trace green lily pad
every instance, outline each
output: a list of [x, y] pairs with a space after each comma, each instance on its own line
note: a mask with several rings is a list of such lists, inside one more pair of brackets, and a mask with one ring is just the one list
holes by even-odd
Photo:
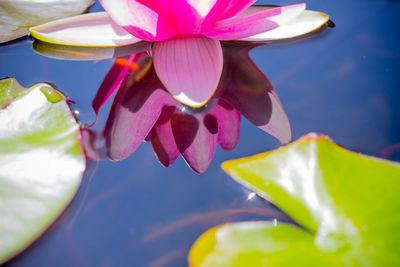
[[95, 2], [92, 0], [45, 0], [47, 1], [39, 0], [0, 0], [0, 43], [10, 41], [26, 35], [29, 33], [28, 28], [54, 20], [79, 14], [85, 11], [88, 7]]
[[328, 137], [311, 134], [280, 149], [246, 158], [225, 162], [221, 167], [237, 181], [278, 206], [286, 212], [304, 228], [281, 223], [275, 225], [270, 222], [250, 222], [226, 224], [209, 230], [198, 239], [192, 248], [189, 257], [190, 266], [376, 266], [400, 266], [400, 255], [398, 247], [400, 240], [400, 173], [400, 164], [348, 151], [334, 143]]
[[85, 166], [85, 160], [79, 140], [80, 139], [79, 126], [72, 115], [63, 95], [49, 85], [44, 83], [37, 84], [27, 89], [20, 86], [15, 79], [2, 79], [0, 83], [0, 214], [0, 263], [4, 262], [22, 250], [34, 241], [57, 217], [70, 201], [79, 187]]

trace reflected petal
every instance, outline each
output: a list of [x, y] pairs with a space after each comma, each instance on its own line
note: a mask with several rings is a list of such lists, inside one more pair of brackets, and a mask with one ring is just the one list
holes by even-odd
[[223, 150], [231, 150], [235, 148], [239, 141], [240, 135], [240, 125], [241, 117], [239, 112], [232, 107], [224, 100], [220, 99], [214, 106], [209, 113], [216, 117], [218, 124], [218, 142]]
[[141, 71], [148, 66], [151, 59], [147, 51], [142, 53], [134, 54], [130, 56], [120, 58], [115, 61], [112, 67], [108, 72], [105, 77], [96, 94], [92, 102], [92, 107], [96, 114], [96, 119], [100, 109], [109, 98], [121, 84], [126, 77], [129, 71], [131, 73], [130, 76], [137, 74]]
[[134, 0], [100, 0], [103, 7], [117, 24], [124, 28], [125, 30], [138, 38], [148, 41], [158, 41], [167, 39], [176, 34], [169, 26], [167, 21], [155, 11], [144, 4]]
[[122, 28], [113, 22], [106, 12], [96, 12], [98, 13], [93, 13], [70, 17], [53, 21], [30, 28], [29, 30], [32, 36], [39, 40], [51, 43], [76, 46], [108, 47], [117, 46], [121, 46], [140, 42], [141, 40], [131, 35]]
[[95, 160], [97, 161], [101, 159], [101, 157], [96, 145], [96, 141], [97, 135], [96, 137], [96, 132], [92, 130], [85, 128], [87, 129], [81, 129], [81, 143], [87, 160]]
[[114, 101], [104, 132], [106, 140], [107, 153], [111, 159], [116, 161], [124, 159], [134, 152], [141, 143], [146, 137], [160, 116], [163, 106], [176, 104], [167, 92], [161, 89], [156, 80], [153, 67], [138, 81], [136, 81], [136, 75], [127, 78], [121, 86]]
[[217, 144], [217, 140], [218, 126], [215, 117], [211, 115], [198, 114], [192, 115], [179, 111], [177, 111], [172, 117], [171, 122], [174, 138], [180, 152], [190, 167], [195, 171], [199, 173], [205, 172], [208, 168], [211, 162], [215, 152]]
[[291, 141], [291, 133], [290, 124], [286, 114], [278, 97], [275, 91], [272, 90], [267, 93], [270, 100], [271, 106], [271, 115], [268, 123], [261, 125], [256, 125], [261, 129], [275, 137], [283, 144], [285, 144]]
[[155, 43], [153, 49], [154, 66], [159, 77], [169, 92], [179, 101], [191, 107], [198, 107], [202, 106], [211, 98], [215, 91], [219, 82], [222, 70], [223, 62], [222, 48], [219, 41], [198, 35], [190, 37], [182, 36], [178, 36], [165, 41]]
[[153, 149], [157, 157], [162, 164], [167, 167], [174, 163], [177, 158], [179, 157], [180, 153], [175, 141], [171, 125], [171, 118], [174, 113], [176, 109], [175, 107], [165, 107], [162, 112], [158, 120], [153, 128], [150, 133], [150, 139], [152, 143]]
[[283, 143], [289, 142], [291, 138], [291, 134], [290, 125], [279, 99], [274, 90], [271, 84], [265, 76], [252, 61], [248, 55], [248, 51], [255, 46], [250, 46], [246, 49], [239, 47], [226, 46], [224, 49], [224, 62], [225, 66], [218, 91], [218, 95], [223, 99], [227, 101], [231, 106], [237, 110], [251, 122], [263, 130], [275, 137]]
[[54, 44], [42, 41], [35, 39], [32, 46], [35, 52], [47, 57], [57, 59], [68, 60], [85, 61], [89, 61], [109, 59], [127, 56], [145, 51], [151, 51], [151, 42], [141, 42], [136, 44], [117, 47], [96, 47], [74, 46]]

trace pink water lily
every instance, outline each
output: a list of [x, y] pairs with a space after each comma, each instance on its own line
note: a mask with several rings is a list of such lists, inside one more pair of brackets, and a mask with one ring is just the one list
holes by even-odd
[[33, 36], [44, 41], [62, 44], [88, 46], [114, 46], [132, 44], [143, 40], [154, 42], [153, 49], [154, 66], [158, 76], [167, 89], [175, 99], [191, 107], [200, 107], [206, 104], [215, 92], [221, 76], [223, 65], [223, 58], [220, 40], [245, 40], [266, 41], [293, 37], [304, 34], [318, 28], [327, 22], [328, 17], [324, 14], [318, 12], [306, 11], [304, 3], [280, 7], [250, 6], [257, 0], [100, 0], [100, 1], [107, 13], [94, 13], [57, 21], [38, 26], [30, 29]]
[[[213, 101], [201, 109], [191, 109], [184, 106], [171, 97], [157, 77], [149, 53], [145, 51], [137, 54], [117, 59], [102, 83], [92, 103], [94, 111], [97, 113], [115, 90], [119, 88], [112, 106], [101, 138], [104, 138], [107, 150], [107, 156], [116, 161], [123, 160], [132, 154], [144, 140], [151, 141], [155, 153], [160, 162], [165, 166], [169, 166], [181, 155], [192, 169], [200, 173], [206, 171], [212, 160], [218, 144], [223, 150], [230, 150], [235, 148], [239, 140], [241, 115], [264, 131], [274, 136], [283, 143], [289, 142], [291, 137], [289, 122], [278, 97], [268, 80], [252, 61], [248, 55], [249, 50], [255, 45], [250, 44], [239, 46], [223, 45], [224, 69], [217, 91], [213, 97]], [[94, 151], [92, 142], [88, 141], [88, 153], [91, 158], [95, 158], [90, 151]], [[90, 140], [96, 137], [88, 132], [84, 135]]]

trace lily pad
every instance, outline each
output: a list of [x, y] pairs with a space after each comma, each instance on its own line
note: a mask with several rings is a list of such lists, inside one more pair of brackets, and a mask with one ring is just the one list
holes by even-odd
[[0, 219], [0, 263], [4, 262], [22, 250], [34, 241], [57, 217], [73, 197], [80, 184], [82, 175], [85, 168], [85, 161], [79, 141], [80, 137], [78, 124], [72, 115], [63, 95], [48, 84], [40, 83], [26, 89], [20, 86], [15, 79], [2, 79], [0, 83]]
[[237, 181], [278, 206], [286, 212], [303, 227], [299, 227], [282, 223], [274, 224], [270, 222], [247, 222], [226, 224], [209, 230], [198, 239], [192, 248], [189, 257], [190, 266], [376, 266], [400, 266], [400, 256], [398, 248], [400, 237], [398, 229], [400, 225], [400, 164], [348, 151], [334, 143], [327, 137], [310, 134], [280, 149], [246, 158], [225, 162], [221, 167]]
[[95, 1], [92, 0], [0, 0], [0, 43], [6, 42], [24, 36], [28, 34], [28, 28], [37, 25], [45, 23], [53, 20], [62, 18], [82, 13]]

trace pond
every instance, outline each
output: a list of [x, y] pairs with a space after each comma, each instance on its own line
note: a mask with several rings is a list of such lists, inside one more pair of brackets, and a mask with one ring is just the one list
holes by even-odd
[[[103, 155], [101, 159], [88, 162], [82, 184], [76, 196], [64, 212], [43, 236], [20, 255], [8, 262], [7, 266], [187, 266], [187, 254], [192, 244], [201, 233], [213, 226], [226, 222], [252, 220], [272, 220], [292, 222], [290, 218], [273, 205], [266, 202], [232, 180], [220, 167], [222, 161], [247, 156], [277, 148], [281, 145], [278, 140], [262, 131], [242, 116], [239, 141], [234, 150], [226, 151], [218, 146], [209, 168], [201, 175], [192, 170], [181, 156], [168, 169], [160, 164], [149, 142], [143, 142], [133, 154], [120, 161], [112, 161]], [[279, 97], [290, 123], [293, 141], [312, 131], [328, 135], [337, 143], [353, 151], [400, 161], [400, 107], [397, 102], [400, 97], [400, 40], [397, 27], [400, 1], [370, 0], [349, 0], [326, 1], [308, 0], [307, 9], [316, 10], [329, 14], [337, 27], [327, 29], [312, 38], [257, 46], [250, 51], [251, 59], [270, 81]], [[15, 77], [25, 88], [37, 82], [49, 82], [75, 102], [72, 107], [80, 122], [90, 124], [97, 119], [91, 103], [105, 76], [112, 66], [115, 59], [88, 61], [61, 60], [43, 56], [32, 49], [33, 38], [25, 37], [0, 46], [0, 78]], [[101, 110], [96, 124], [91, 129], [98, 132], [103, 129], [112, 105], [110, 99]], [[294, 1], [281, 1], [277, 2], [257, 1], [257, 4], [290, 4]], [[103, 8], [97, 2], [90, 11], [99, 11]]]

